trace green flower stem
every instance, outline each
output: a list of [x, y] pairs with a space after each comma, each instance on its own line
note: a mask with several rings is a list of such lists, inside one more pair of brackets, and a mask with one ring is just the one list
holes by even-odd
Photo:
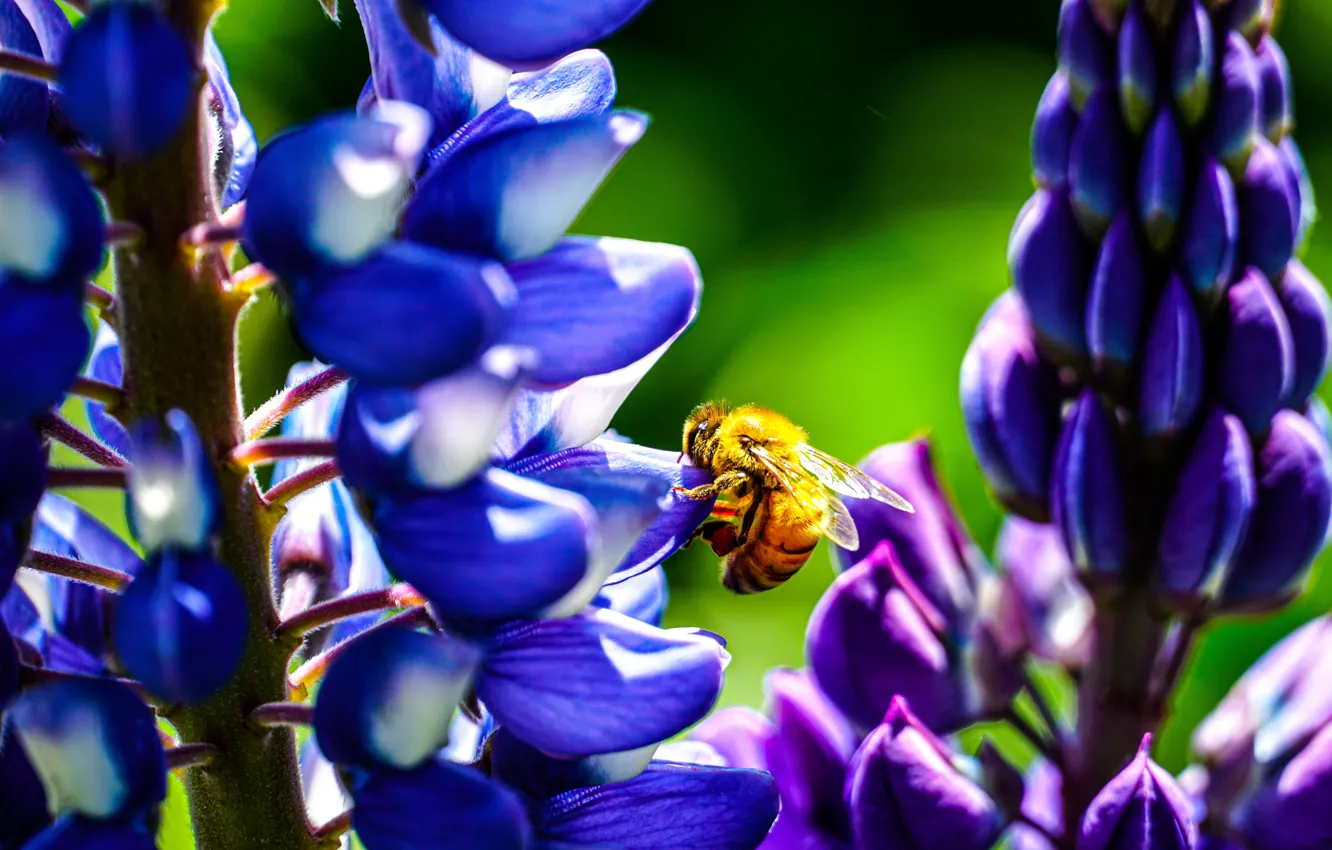
[[[246, 721], [255, 706], [286, 700], [289, 648], [273, 634], [278, 624], [268, 560], [270, 538], [281, 511], [264, 504], [252, 475], [226, 461], [245, 436], [237, 383], [236, 323], [248, 295], [225, 289], [226, 266], [220, 249], [182, 247], [179, 237], [198, 223], [218, 220], [212, 189], [211, 130], [202, 125], [204, 108], [192, 109], [170, 143], [148, 160], [118, 163], [103, 189], [114, 220], [135, 222], [143, 228], [144, 238], [115, 250], [116, 314], [124, 361], [124, 412], [128, 420], [161, 416], [176, 407], [191, 417], [212, 460], [221, 498], [220, 559], [236, 576], [247, 602], [249, 628], [243, 659], [232, 681], [206, 702], [163, 710], [185, 744], [212, 744], [219, 754], [206, 768], [187, 771], [184, 777], [198, 850], [242, 847], [311, 850], [319, 845], [309, 832], [300, 785], [294, 734], [290, 728], [261, 729]], [[198, 68], [203, 68], [201, 46], [208, 25], [222, 5], [221, 0], [165, 0], [161, 5], [167, 17], [191, 44]]]

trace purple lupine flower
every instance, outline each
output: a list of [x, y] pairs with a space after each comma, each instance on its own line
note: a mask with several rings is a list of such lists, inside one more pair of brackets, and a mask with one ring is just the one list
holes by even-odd
[[1143, 847], [1164, 850], [1194, 850], [1199, 840], [1190, 805], [1183, 791], [1173, 777], [1150, 758], [1150, 736], [1144, 740], [1137, 755], [1123, 771], [1106, 785], [1091, 802], [1084, 817], [1077, 845], [1080, 850], [1138, 850]]

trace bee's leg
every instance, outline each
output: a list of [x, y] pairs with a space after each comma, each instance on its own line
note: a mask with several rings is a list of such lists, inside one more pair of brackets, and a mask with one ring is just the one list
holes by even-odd
[[713, 482], [690, 489], [678, 487], [673, 489], [690, 500], [705, 501], [717, 498], [720, 494], [733, 493], [742, 495], [749, 490], [750, 479], [748, 474], [738, 470], [734, 470], [717, 477]]
[[762, 499], [756, 498], [752, 502], [744, 514], [739, 532], [737, 538], [737, 546], [747, 541], [750, 532]]
[[710, 520], [700, 525], [692, 534], [689, 539], [682, 548], [686, 548], [696, 539], [701, 538], [711, 543], [713, 536], [721, 529], [731, 524], [724, 520]]

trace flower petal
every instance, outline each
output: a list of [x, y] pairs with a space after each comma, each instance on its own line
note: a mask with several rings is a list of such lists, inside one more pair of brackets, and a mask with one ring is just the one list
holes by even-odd
[[669, 595], [665, 571], [660, 565], [640, 572], [625, 574], [624, 579], [614, 576], [604, 584], [591, 605], [610, 609], [648, 624], [661, 627]]
[[147, 828], [121, 822], [73, 816], [65, 816], [24, 846], [24, 850], [82, 850], [93, 847], [103, 850], [155, 850], [157, 845], [154, 836]]
[[125, 669], [155, 694], [172, 701], [190, 703], [203, 701], [226, 684], [239, 667], [247, 632], [247, 612], [245, 596], [233, 575], [208, 554], [168, 549], [150, 560], [123, 594], [117, 610], [114, 635], [115, 651]]
[[140, 811], [163, 801], [166, 791], [165, 759], [153, 712], [127, 686], [108, 679], [73, 677], [48, 682], [25, 689], [7, 711], [8, 721], [45, 787], [52, 813], [74, 812], [102, 818]]
[[577, 617], [515, 625], [498, 635], [487, 655], [475, 689], [500, 723], [528, 743], [552, 755], [572, 757], [629, 750], [663, 741], [702, 718], [715, 702], [729, 655], [713, 637], [687, 629], [660, 630], [606, 609], [593, 609]]
[[466, 147], [425, 176], [404, 211], [402, 231], [406, 238], [436, 246], [510, 261], [538, 256], [556, 244], [619, 158], [643, 136], [649, 122], [644, 114], [622, 110], [605, 115], [514, 129]]
[[463, 699], [481, 651], [449, 636], [424, 634], [405, 627], [381, 628], [357, 638], [330, 666], [318, 693], [313, 720], [320, 750], [331, 762], [374, 770], [383, 766], [410, 771], [427, 760], [447, 742], [454, 709]]
[[818, 690], [809, 672], [777, 668], [765, 676], [765, 689], [777, 734], [768, 740], [765, 754], [767, 766], [781, 790], [784, 816], [797, 817], [845, 835], [850, 835], [850, 825], [841, 794], [847, 775], [847, 765], [856, 747], [856, 741], [845, 720]]
[[205, 38], [204, 47], [204, 65], [215, 99], [222, 140], [217, 161], [215, 177], [221, 188], [219, 195], [221, 208], [225, 210], [240, 201], [244, 196], [257, 161], [258, 145], [252, 126], [242, 111], [239, 100], [231, 83], [225, 60], [210, 28]]
[[137, 423], [131, 434], [131, 453], [134, 463], [129, 472], [126, 495], [127, 515], [131, 531], [147, 553], [152, 554], [167, 548], [201, 549], [220, 524], [219, 495], [215, 478], [196, 428], [184, 411], [171, 410], [162, 423], [147, 419]]
[[455, 371], [474, 359], [491, 340], [501, 319], [502, 301], [509, 297], [510, 282], [497, 264], [418, 245], [394, 242], [386, 245], [355, 266], [323, 273], [291, 285], [292, 320], [296, 333], [318, 358], [340, 367], [355, 377], [370, 383], [396, 385], [419, 384]]
[[0, 741], [0, 787], [5, 791], [0, 797], [0, 846], [8, 848], [24, 847], [26, 842], [50, 823], [45, 790], [18, 740], [14, 725], [10, 724], [3, 731]]
[[762, 715], [750, 708], [742, 706], [732, 706], [715, 712], [692, 729], [689, 735], [689, 739], [709, 745], [722, 757], [727, 766], [763, 770], [767, 768], [766, 753], [768, 743], [777, 732], [774, 726]]
[[[115, 331], [106, 322], [98, 322], [97, 330], [84, 375], [119, 388], [123, 384], [123, 362], [118, 338]], [[124, 458], [128, 455], [130, 442], [128, 434], [121, 423], [106, 413], [104, 403], [84, 398], [83, 404], [93, 435]]]
[[[676, 487], [691, 488], [711, 480], [706, 472], [678, 461], [678, 456], [672, 453], [617, 440], [600, 438], [584, 446], [530, 457], [507, 464], [508, 470], [551, 485], [583, 493], [587, 484], [601, 477], [640, 476], [662, 482], [664, 496]], [[614, 583], [641, 573], [662, 562], [687, 542], [695, 529], [710, 513], [712, 502], [690, 500], [672, 494], [667, 505], [647, 529], [641, 532], [609, 581]]]
[[621, 239], [574, 237], [565, 239], [542, 256], [507, 266], [518, 296], [502, 339], [512, 345], [531, 347], [541, 355], [533, 376], [537, 382], [559, 385], [628, 366], [682, 332], [695, 318], [702, 290], [698, 268], [689, 250], [677, 246]]
[[[52, 140], [36, 135], [6, 136], [0, 159], [0, 264], [13, 276], [45, 284], [82, 297], [83, 280], [102, 265], [104, 232], [100, 203], [81, 171]], [[13, 80], [14, 74], [5, 74], [4, 81]]]
[[80, 371], [91, 340], [84, 318], [80, 297], [77, 293], [37, 287], [20, 280], [12, 273], [0, 271], [0, 355], [7, 367], [0, 372], [0, 419], [11, 421], [27, 419], [58, 404], [67, 388]]
[[[47, 85], [31, 78], [7, 72], [0, 81], [0, 138], [8, 139], [14, 135], [26, 132], [41, 133], [46, 127], [50, 98]], [[0, 45], [6, 50], [29, 56], [43, 56], [43, 44], [21, 4], [9, 0], [0, 11]]]
[[577, 759], [566, 759], [551, 757], [521, 740], [505, 727], [500, 727], [488, 740], [492, 777], [536, 800], [543, 800], [569, 790], [633, 779], [649, 766], [658, 745], [652, 744], [625, 752], [594, 755]]
[[472, 768], [434, 759], [411, 771], [376, 770], [354, 789], [353, 828], [366, 847], [375, 850], [417, 850], [445, 843], [451, 846], [485, 848], [489, 850], [523, 850], [528, 847], [530, 827], [521, 802], [506, 789]]
[[650, 0], [553, 0], [535, 5], [521, 0], [491, 0], [485, 3], [476, 3], [469, 0], [420, 0], [456, 38], [491, 59], [516, 68], [539, 67], [573, 51], [605, 38], [623, 26], [646, 6]]
[[423, 108], [434, 121], [428, 147], [435, 147], [476, 115], [490, 108], [503, 97], [510, 76], [510, 70], [477, 54], [451, 36], [433, 19], [428, 20], [433, 56], [420, 44], [404, 22], [393, 0], [357, 0], [356, 4], [365, 32], [372, 70], [372, 91], [378, 101], [392, 100], [409, 102]]
[[543, 803], [534, 813], [537, 831], [545, 839], [581, 846], [613, 846], [629, 850], [660, 850], [664, 848], [696, 848], [700, 850], [752, 850], [762, 842], [777, 814], [779, 799], [773, 778], [763, 771], [656, 763], [631, 781], [566, 792]]

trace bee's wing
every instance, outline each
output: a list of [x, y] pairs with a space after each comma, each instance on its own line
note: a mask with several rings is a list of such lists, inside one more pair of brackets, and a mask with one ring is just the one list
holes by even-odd
[[825, 489], [819, 478], [801, 464], [770, 451], [759, 444], [749, 448], [750, 454], [761, 463], [778, 481], [783, 489], [809, 518], [815, 521], [821, 533], [837, 545], [850, 550], [859, 549], [859, 537], [854, 521], [845, 506], [835, 494]]
[[907, 500], [872, 477], [826, 453], [804, 443], [798, 443], [794, 450], [802, 466], [822, 485], [836, 492], [858, 498], [874, 499], [909, 513], [914, 513], [914, 509]]

